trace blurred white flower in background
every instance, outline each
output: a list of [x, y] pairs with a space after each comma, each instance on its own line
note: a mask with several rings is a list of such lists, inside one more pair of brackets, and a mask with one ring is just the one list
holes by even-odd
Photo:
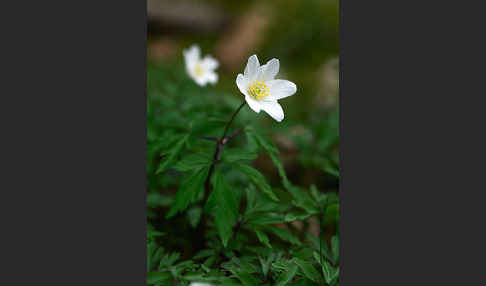
[[212, 284], [206, 283], [197, 282], [193, 282], [188, 286], [213, 286]]
[[245, 95], [245, 99], [251, 109], [258, 113], [263, 110], [267, 113], [274, 119], [279, 122], [284, 119], [284, 112], [277, 100], [293, 95], [297, 89], [295, 84], [287, 80], [274, 79], [279, 71], [279, 59], [272, 59], [262, 66], [260, 66], [257, 56], [253, 55], [248, 60], [248, 62], [243, 74], [237, 74], [236, 83], [240, 91]]
[[183, 51], [185, 62], [186, 71], [193, 80], [200, 86], [204, 86], [208, 83], [215, 84], [218, 80], [218, 76], [215, 70], [219, 65], [219, 62], [214, 58], [208, 55], [201, 59], [201, 54], [199, 46], [194, 44], [188, 49]]

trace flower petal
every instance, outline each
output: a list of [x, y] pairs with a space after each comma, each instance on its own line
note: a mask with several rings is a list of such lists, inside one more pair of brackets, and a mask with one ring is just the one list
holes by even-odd
[[261, 101], [260, 106], [261, 104], [261, 109], [262, 109], [267, 113], [274, 119], [279, 122], [283, 120], [284, 118], [284, 113], [282, 108], [278, 102], [276, 101]]
[[193, 77], [194, 81], [199, 85], [201, 86], [205, 86], [207, 84], [208, 80], [204, 77]]
[[207, 70], [212, 70], [216, 69], [219, 65], [219, 63], [216, 59], [211, 56], [207, 55], [202, 61], [202, 66]]
[[258, 59], [256, 55], [251, 55], [253, 56], [249, 57], [247, 64], [244, 71], [244, 75], [247, 77], [251, 77], [255, 75], [256, 75], [259, 70], [260, 65]]
[[260, 102], [259, 102], [247, 95], [245, 95], [245, 99], [251, 109], [256, 112], [259, 113], [261, 109]]
[[242, 74], [238, 74], [237, 78], [236, 79], [236, 83], [241, 93], [245, 94], [243, 95], [248, 95], [247, 93], [248, 85], [249, 87], [249, 82], [247, 78]]
[[287, 80], [282, 80], [278, 79], [276, 80], [272, 80], [266, 83], [269, 89], [269, 95], [266, 99], [267, 101], [271, 101], [281, 99], [292, 95], [296, 92], [297, 88], [295, 84], [294, 83]]
[[191, 65], [199, 60], [200, 56], [200, 49], [198, 45], [193, 44], [189, 49], [183, 51], [183, 54], [185, 58], [186, 66], [189, 65]]
[[273, 80], [278, 73], [279, 71], [279, 60], [275, 58], [274, 58], [269, 61], [263, 67], [262, 65], [263, 73], [263, 80], [265, 81], [269, 81]]
[[208, 82], [213, 84], [217, 83], [218, 79], [218, 74], [213, 71], [208, 71], [210, 70], [206, 71], [205, 75], [206, 79]]

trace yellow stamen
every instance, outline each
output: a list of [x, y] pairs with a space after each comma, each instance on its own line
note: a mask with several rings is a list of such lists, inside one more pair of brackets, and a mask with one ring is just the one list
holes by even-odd
[[260, 99], [265, 97], [269, 95], [269, 89], [266, 84], [262, 81], [252, 81], [247, 91], [250, 96], [256, 99]]
[[197, 77], [201, 77], [202, 76], [204, 72], [201, 65], [200, 64], [196, 64], [196, 66], [194, 68], [194, 72]]

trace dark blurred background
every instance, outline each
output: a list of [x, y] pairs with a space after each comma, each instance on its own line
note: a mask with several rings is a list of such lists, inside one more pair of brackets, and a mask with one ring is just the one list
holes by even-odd
[[218, 86], [228, 92], [237, 93], [235, 82], [237, 73], [242, 72], [250, 55], [257, 54], [262, 64], [274, 57], [280, 59], [281, 67], [278, 77], [288, 79], [296, 83], [298, 87], [298, 93], [282, 102], [287, 117], [297, 116], [305, 121], [310, 119], [309, 106], [317, 106], [327, 110], [337, 105], [338, 67], [338, 9], [338, 0], [304, 0], [256, 1], [252, 0], [240, 1], [216, 0], [148, 0], [148, 62], [154, 64], [172, 64], [176, 62], [183, 63], [182, 50], [194, 43], [200, 44], [203, 54], [212, 54], [222, 63], [218, 71], [220, 78]]

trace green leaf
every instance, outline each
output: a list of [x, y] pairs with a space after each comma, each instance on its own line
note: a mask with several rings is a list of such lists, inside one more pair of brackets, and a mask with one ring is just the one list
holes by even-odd
[[146, 275], [146, 283], [150, 285], [163, 282], [171, 278], [171, 276], [170, 272], [148, 272]]
[[196, 206], [191, 208], [190, 208], [187, 213], [188, 218], [189, 222], [193, 228], [197, 226], [200, 220], [202, 212], [202, 208], [198, 206]]
[[325, 171], [330, 174], [334, 175], [334, 176], [339, 178], [339, 170], [333, 166], [329, 165], [328, 165], [324, 167], [324, 171]]
[[182, 160], [177, 162], [174, 166], [174, 170], [175, 169], [182, 172], [189, 171], [198, 168], [208, 166], [211, 162], [210, 158], [204, 154], [190, 154], [192, 155], [185, 156]]
[[195, 259], [199, 259], [210, 256], [214, 256], [216, 254], [216, 250], [214, 249], [205, 249], [200, 251], [192, 258]]
[[309, 217], [311, 215], [309, 214], [304, 213], [290, 212], [292, 213], [287, 213], [285, 216], [285, 222], [292, 222], [298, 220], [303, 220]]
[[236, 223], [238, 215], [238, 202], [234, 192], [227, 184], [226, 178], [221, 173], [220, 169], [216, 169], [213, 183], [214, 189], [208, 199], [208, 208], [214, 216], [216, 229], [225, 248], [232, 233], [233, 227]]
[[227, 149], [223, 151], [222, 158], [223, 161], [231, 163], [234, 162], [244, 160], [248, 160], [250, 161], [256, 159], [258, 155], [256, 153], [239, 148], [230, 148], [232, 149]]
[[295, 186], [291, 186], [288, 190], [296, 200], [292, 203], [296, 206], [301, 208], [310, 214], [315, 214], [319, 212], [318, 204], [317, 204], [316, 200], [312, 199], [310, 195], [303, 189], [299, 187]]
[[324, 278], [327, 284], [331, 284], [339, 275], [339, 268], [335, 268], [330, 265], [329, 262], [325, 261], [323, 261], [322, 268], [324, 274]]
[[338, 223], [339, 219], [339, 204], [337, 203], [333, 203], [328, 205], [325, 211], [325, 214], [323, 218], [323, 224], [326, 225], [330, 223]]
[[311, 280], [317, 283], [321, 280], [321, 277], [319, 273], [310, 262], [305, 261], [298, 258], [294, 258], [295, 263], [299, 266], [306, 277]]
[[232, 164], [234, 167], [243, 173], [247, 175], [250, 180], [251, 181], [264, 193], [269, 196], [269, 197], [275, 201], [279, 201], [279, 200], [272, 191], [271, 187], [270, 186], [266, 181], [263, 175], [257, 170], [245, 164]]
[[268, 212], [266, 213], [257, 213], [246, 217], [246, 221], [248, 224], [257, 225], [263, 225], [274, 224], [283, 223], [284, 221], [283, 217], [282, 215], [277, 213]]
[[165, 207], [170, 206], [173, 202], [174, 198], [171, 196], [163, 195], [158, 193], [152, 192], [148, 194], [147, 195], [147, 206], [152, 208]]
[[270, 248], [272, 248], [271, 244], [269, 243], [269, 239], [267, 235], [263, 232], [259, 230], [256, 229], [254, 230], [260, 242], [261, 242], [265, 245]]
[[246, 272], [242, 272], [234, 271], [234, 275], [242, 282], [244, 286], [259, 286], [259, 284], [260, 284], [258, 280], [250, 274]]
[[277, 227], [272, 226], [268, 226], [267, 229], [268, 230], [269, 230], [279, 237], [281, 239], [285, 241], [289, 242], [293, 244], [299, 245], [301, 244], [299, 240], [287, 229], [285, 229]]
[[295, 264], [291, 264], [279, 277], [277, 281], [276, 286], [282, 286], [286, 285], [289, 281], [291, 281], [296, 274], [298, 269], [298, 266]]
[[250, 126], [249, 126], [245, 128], [245, 131], [248, 137], [250, 137], [259, 145], [265, 150], [269, 153], [276, 153], [278, 154], [279, 152], [278, 148], [270, 141], [267, 140], [263, 137], [254, 131], [254, 129]]
[[319, 245], [319, 240], [320, 238], [313, 235], [309, 233], [308, 235], [307, 233], [307, 239], [312, 242], [313, 246], [313, 248], [317, 251], [319, 251], [320, 248], [322, 252], [322, 255], [330, 261], [334, 260], [333, 259], [333, 257], [326, 241], [325, 240], [321, 240], [321, 242]]
[[273, 163], [277, 168], [279, 175], [281, 178], [283, 186], [287, 189], [292, 188], [292, 185], [288, 179], [286, 175], [286, 173], [282, 163], [281, 162], [276, 153], [268, 152], [269, 155]]
[[335, 265], [338, 262], [339, 258], [339, 239], [336, 235], [331, 238], [331, 248], [333, 255], [334, 261], [333, 261]]
[[160, 173], [166, 170], [175, 160], [177, 156], [180, 152], [189, 136], [190, 135], [187, 135], [183, 136], [175, 143], [173, 147], [162, 153], [168, 157], [164, 158], [156, 171], [156, 174]]
[[273, 260], [274, 260], [275, 256], [273, 253], [266, 259], [268, 260], [264, 260], [260, 255], [258, 256], [262, 269], [262, 273], [263, 273], [265, 278], [266, 278]]
[[202, 168], [191, 175], [187, 180], [183, 182], [178, 191], [176, 195], [175, 203], [173, 205], [167, 216], [167, 218], [174, 216], [177, 212], [181, 212], [185, 210], [191, 202], [195, 201], [199, 192], [203, 187], [203, 185], [209, 170], [208, 168]]
[[166, 234], [158, 231], [151, 230], [147, 230], [147, 232], [146, 236], [148, 240], [152, 240], [156, 237], [160, 237], [165, 235]]

